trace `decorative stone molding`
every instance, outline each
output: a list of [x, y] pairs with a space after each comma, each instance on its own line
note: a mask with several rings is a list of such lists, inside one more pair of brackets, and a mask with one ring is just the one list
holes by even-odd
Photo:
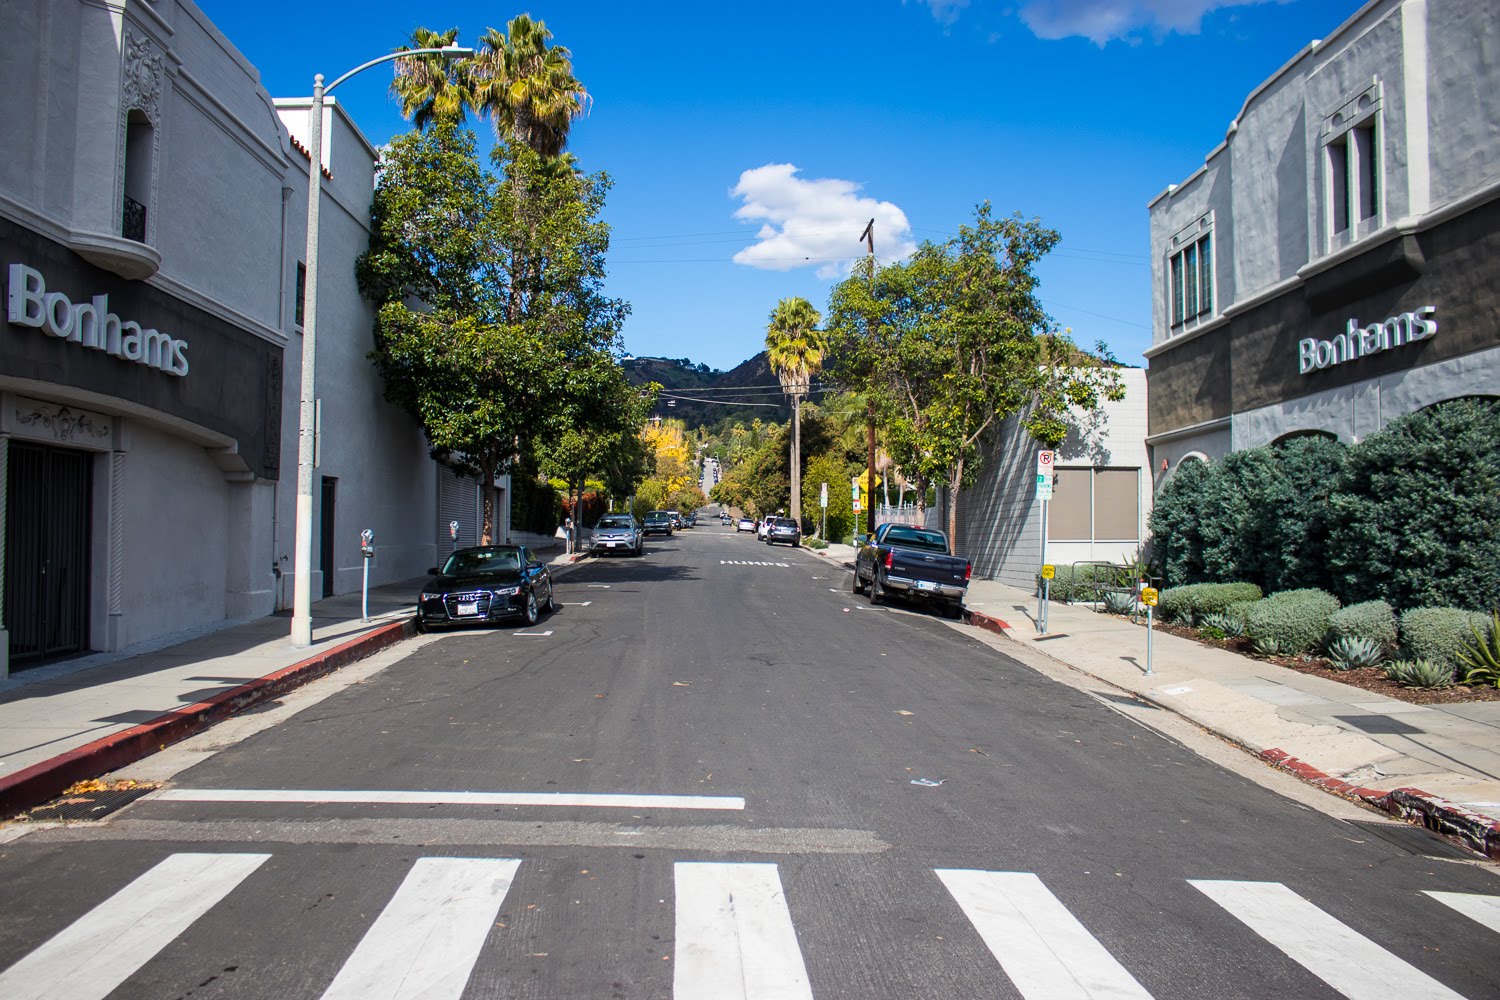
[[20, 437], [98, 450], [109, 450], [113, 437], [113, 417], [89, 411], [22, 397], [15, 397], [15, 416], [14, 433]]
[[165, 84], [166, 71], [164, 55], [149, 38], [138, 35], [127, 27], [123, 49], [122, 111], [141, 110], [156, 128], [160, 123], [160, 104]]

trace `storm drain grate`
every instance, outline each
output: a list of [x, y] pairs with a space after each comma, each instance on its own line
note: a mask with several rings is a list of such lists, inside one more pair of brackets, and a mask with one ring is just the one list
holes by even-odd
[[1477, 855], [1452, 843], [1443, 837], [1420, 826], [1372, 821], [1352, 821], [1352, 825], [1413, 855], [1442, 858], [1472, 860]]
[[33, 821], [65, 821], [96, 820], [115, 811], [158, 787], [156, 784], [131, 782], [127, 785], [112, 787], [88, 787], [101, 784], [96, 782], [88, 782], [65, 791], [59, 798], [29, 811], [26, 816]]

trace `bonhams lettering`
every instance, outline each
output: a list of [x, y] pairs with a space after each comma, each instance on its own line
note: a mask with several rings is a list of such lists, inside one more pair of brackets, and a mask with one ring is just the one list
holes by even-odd
[[1349, 318], [1345, 332], [1327, 341], [1311, 338], [1299, 341], [1299, 374], [1305, 374], [1434, 336], [1439, 328], [1435, 318], [1436, 306], [1428, 305], [1364, 327], [1354, 318]]
[[119, 358], [158, 369], [168, 374], [181, 377], [188, 374], [187, 342], [130, 320], [123, 320], [108, 310], [108, 295], [95, 295], [90, 302], [73, 303], [61, 292], [47, 292], [44, 276], [37, 270], [18, 262], [9, 266], [8, 295], [8, 319], [11, 324], [40, 329], [49, 336], [74, 342], [84, 347], [102, 351]]

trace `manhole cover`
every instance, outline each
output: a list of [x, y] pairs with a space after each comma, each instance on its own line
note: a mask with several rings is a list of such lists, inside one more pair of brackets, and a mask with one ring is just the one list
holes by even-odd
[[1364, 821], [1353, 821], [1352, 825], [1413, 855], [1442, 858], [1473, 860], [1477, 855], [1455, 845], [1439, 835], [1419, 826], [1405, 824]]
[[99, 782], [83, 782], [65, 791], [59, 798], [29, 811], [26, 816], [33, 821], [71, 821], [99, 819], [158, 787], [151, 783], [120, 783], [112, 787]]

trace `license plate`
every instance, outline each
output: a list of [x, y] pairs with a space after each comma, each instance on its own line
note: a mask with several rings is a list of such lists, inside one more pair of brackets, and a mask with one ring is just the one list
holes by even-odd
[[612, 548], [616, 547], [621, 543], [613, 541], [609, 541], [605, 543], [607, 548]]
[[936, 589], [937, 585], [936, 583], [928, 581], [918, 581], [916, 585], [919, 590], [928, 591], [932, 591]]
[[478, 615], [478, 602], [461, 602], [457, 604], [457, 614], [461, 616], [468, 615]]

